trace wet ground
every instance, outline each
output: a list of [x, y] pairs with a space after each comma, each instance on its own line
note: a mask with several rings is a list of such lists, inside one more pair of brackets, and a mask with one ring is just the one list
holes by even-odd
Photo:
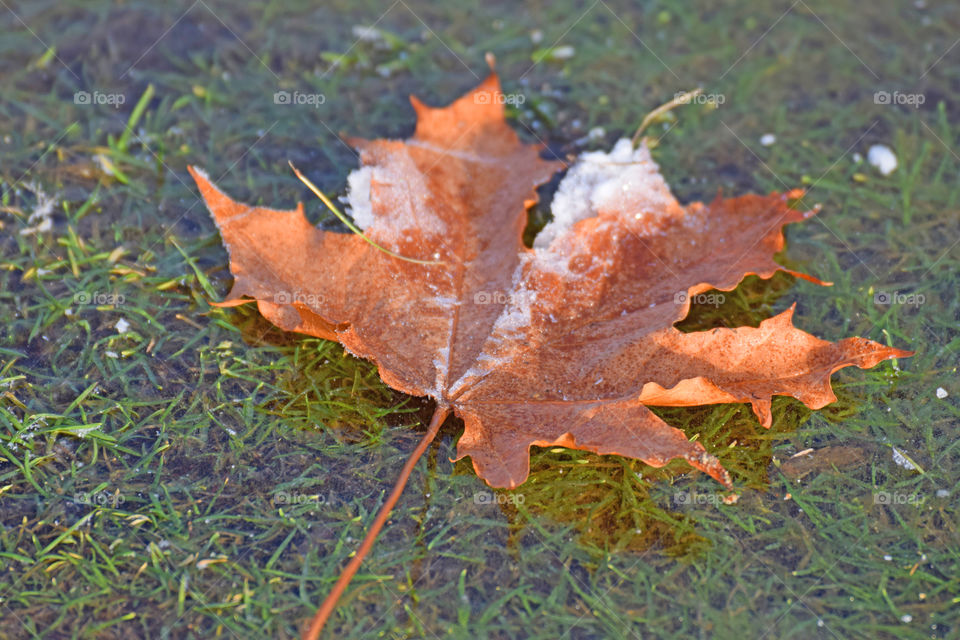
[[[290, 159], [328, 193], [342, 194], [357, 158], [336, 134], [397, 138], [412, 133], [411, 92], [433, 105], [451, 101], [485, 74], [484, 52], [494, 52], [506, 92], [525, 97], [509, 114], [518, 134], [558, 155], [608, 147], [674, 94], [700, 85], [711, 99], [675, 111], [648, 131], [664, 174], [682, 201], [803, 186], [824, 207], [820, 217], [789, 229], [782, 264], [836, 283], [827, 289], [786, 276], [746, 281], [719, 306], [699, 305], [680, 328], [751, 325], [797, 302], [797, 326], [829, 340], [856, 334], [918, 352], [914, 358], [834, 375], [838, 402], [814, 413], [790, 398], [774, 401], [774, 428], [765, 432], [744, 405], [657, 410], [716, 453], [733, 475], [740, 501], [727, 506], [711, 480], [677, 463], [657, 471], [633, 461], [559, 449], [534, 452], [531, 479], [514, 492], [491, 493], [465, 461], [450, 463], [461, 426], [451, 421], [420, 465], [384, 534], [333, 618], [328, 638], [951, 638], [960, 633], [960, 538], [957, 531], [960, 461], [957, 371], [960, 161], [958, 8], [950, 2], [827, 3], [627, 2], [436, 3], [416, 2], [94, 2], [0, 3], [0, 638], [291, 638], [331, 585], [421, 433], [432, 407], [386, 389], [372, 368], [330, 343], [279, 332], [249, 309], [213, 309], [231, 285], [225, 252], [185, 167], [200, 164], [234, 197], [282, 208], [304, 199], [313, 221], [339, 228], [288, 171]], [[873, 145], [887, 146], [898, 166], [886, 176], [867, 159]], [[549, 186], [530, 231], [547, 221]], [[286, 105], [279, 92], [323, 97]]]

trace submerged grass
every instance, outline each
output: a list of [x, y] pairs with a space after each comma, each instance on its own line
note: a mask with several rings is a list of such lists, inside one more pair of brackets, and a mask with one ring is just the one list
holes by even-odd
[[[796, 325], [830, 340], [858, 334], [918, 352], [912, 359], [834, 376], [839, 402], [815, 413], [784, 397], [774, 402], [774, 429], [763, 430], [743, 405], [656, 410], [665, 420], [704, 442], [733, 474], [740, 501], [727, 506], [715, 483], [677, 463], [657, 471], [633, 461], [564, 450], [535, 450], [530, 480], [515, 492], [491, 494], [466, 461], [451, 463], [459, 427], [451, 423], [419, 466], [388, 527], [334, 617], [331, 638], [954, 637], [960, 585], [958, 387], [960, 232], [955, 30], [960, 14], [952, 5], [801, 2], [797, 4], [538, 2], [523, 5], [331, 2], [157, 4], [97, 2], [15, 3], [0, 10], [0, 446], [0, 638], [128, 638], [291, 637], [330, 587], [416, 442], [432, 407], [384, 388], [373, 367], [327, 342], [280, 333], [250, 308], [211, 308], [229, 289], [226, 255], [186, 172], [187, 163], [202, 166], [235, 197], [282, 208], [308, 196], [285, 167], [290, 159], [327, 193], [339, 193], [357, 158], [336, 133], [376, 137], [409, 135], [413, 111], [399, 106], [410, 91], [435, 104], [451, 100], [485, 72], [483, 52], [494, 51], [506, 90], [526, 97], [510, 114], [520, 135], [561, 156], [630, 135], [650, 108], [699, 83], [714, 102], [681, 107], [647, 128], [664, 173], [682, 200], [805, 186], [823, 213], [790, 229], [783, 264], [836, 283], [827, 289], [785, 276], [748, 280], [716, 305], [697, 305], [681, 330], [754, 324], [797, 302]], [[901, 166], [887, 177], [855, 158], [877, 142], [891, 146]], [[877, 103], [876, 91], [925, 95], [923, 105]], [[277, 91], [325, 96], [323, 104], [277, 104]], [[788, 458], [810, 447], [826, 462], [802, 467]], [[912, 304], [875, 304], [881, 293], [915, 296]], [[858, 452], [854, 467], [827, 457], [829, 451]], [[342, 230], [337, 220], [307, 205], [316, 222]], [[923, 471], [894, 464], [894, 446]], [[547, 203], [532, 212], [532, 229], [546, 220]]]

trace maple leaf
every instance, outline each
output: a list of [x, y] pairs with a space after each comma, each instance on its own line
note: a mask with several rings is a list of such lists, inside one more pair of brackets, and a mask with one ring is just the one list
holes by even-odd
[[212, 184], [201, 170], [190, 169], [220, 229], [235, 280], [227, 304], [255, 299], [262, 315], [281, 328], [339, 341], [351, 354], [374, 361], [385, 384], [405, 393], [434, 398], [438, 407], [427, 436], [432, 437], [450, 410], [466, 425], [457, 446], [458, 459], [469, 456], [478, 475], [494, 487], [516, 487], [528, 477], [530, 446], [559, 446], [630, 457], [658, 467], [680, 457], [730, 487], [732, 480], [714, 456], [647, 408], [748, 401], [764, 427], [771, 426], [771, 397], [788, 394], [815, 410], [835, 400], [830, 375], [845, 366], [871, 367], [882, 360], [912, 354], [858, 337], [829, 343], [793, 327], [791, 309], [752, 327], [682, 333], [672, 325], [687, 316], [691, 298], [710, 289], [731, 290], [748, 274], [768, 278], [782, 268], [772, 257], [783, 248], [782, 226], [814, 215], [788, 206], [801, 192], [737, 197], [681, 206], [673, 196], [645, 146], [621, 140], [610, 152], [583, 153], [561, 182], [552, 204], [553, 218], [528, 249], [521, 241], [528, 208], [537, 201], [535, 189], [563, 166], [540, 158], [538, 146], [523, 144], [505, 121], [498, 77], [493, 73], [480, 85], [445, 108], [431, 108], [411, 97], [417, 116], [416, 134], [408, 140], [349, 140], [359, 151], [362, 167], [349, 176], [349, 198], [354, 219], [366, 237], [318, 230], [305, 219], [302, 204], [288, 212], [236, 203]]
[[264, 316], [281, 328], [339, 341], [354, 355], [374, 361], [385, 384], [407, 394], [430, 397], [465, 420], [457, 457], [471, 456], [476, 472], [493, 487], [517, 487], [528, 475], [530, 446], [560, 446], [631, 457], [658, 467], [679, 456], [730, 487], [730, 478], [713, 455], [653, 414], [646, 406], [682, 406], [748, 401], [764, 426], [771, 426], [771, 396], [789, 394], [815, 410], [835, 400], [829, 375], [845, 366], [871, 367], [884, 359], [911, 354], [858, 337], [831, 344], [793, 327], [791, 309], [754, 327], [683, 333], [672, 326], [689, 312], [691, 298], [709, 289], [732, 290], [748, 274], [768, 278], [781, 268], [772, 258], [784, 245], [781, 226], [813, 215], [789, 208], [790, 194], [752, 195], [681, 206], [674, 198], [647, 150], [622, 139], [610, 153], [585, 153], [560, 184], [553, 203], [555, 220], [546, 226], [531, 249], [521, 244], [527, 209], [536, 201], [535, 189], [562, 166], [540, 159], [537, 146], [523, 144], [505, 122], [498, 78], [494, 75], [446, 108], [431, 108], [412, 98], [419, 121], [410, 141], [353, 139], [364, 167], [349, 177], [354, 214], [368, 238], [398, 254], [436, 263], [419, 264], [389, 256], [358, 236], [318, 230], [305, 219], [302, 209], [279, 211], [236, 203], [214, 186], [201, 171], [191, 168], [228, 248], [235, 283], [228, 299], [254, 298]]

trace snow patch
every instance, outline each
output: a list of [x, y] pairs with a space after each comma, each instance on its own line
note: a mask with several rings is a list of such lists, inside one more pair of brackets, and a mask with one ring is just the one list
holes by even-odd
[[[391, 153], [388, 166], [374, 165], [361, 167], [351, 172], [348, 177], [348, 192], [345, 198], [349, 214], [359, 228], [365, 231], [375, 228], [381, 239], [400, 239], [414, 230], [430, 235], [444, 235], [448, 233], [446, 223], [429, 206], [431, 191], [421, 170], [410, 155], [404, 150]], [[374, 204], [372, 187], [376, 182], [378, 202]], [[385, 213], [375, 215], [375, 210]]]
[[623, 138], [618, 141], [610, 152], [597, 151], [582, 154], [560, 183], [552, 204], [553, 220], [539, 233], [534, 242], [534, 249], [545, 249], [580, 221], [603, 212], [616, 214], [628, 221], [655, 221], [677, 203], [645, 144], [635, 149], [629, 139]]
[[893, 460], [897, 465], [909, 470], [916, 470], [917, 468], [902, 452], [895, 447], [892, 447], [892, 456]]
[[345, 199], [348, 204], [348, 213], [358, 227], [364, 230], [373, 224], [374, 220], [371, 198], [371, 180], [373, 173], [373, 167], [362, 167], [352, 171], [347, 177], [348, 191]]

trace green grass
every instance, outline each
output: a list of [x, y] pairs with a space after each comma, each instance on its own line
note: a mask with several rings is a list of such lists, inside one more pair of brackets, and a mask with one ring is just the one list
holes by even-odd
[[[823, 213], [790, 229], [783, 264], [836, 283], [823, 288], [785, 276], [744, 282], [719, 308], [697, 307], [681, 329], [754, 324], [797, 301], [796, 325], [828, 340], [857, 334], [918, 352], [913, 358], [834, 376], [839, 402], [815, 413], [783, 397], [774, 403], [774, 428], [766, 432], [742, 405], [657, 410], [660, 416], [704, 442], [732, 472], [741, 499], [723, 506], [714, 482], [677, 463], [657, 471], [633, 461], [564, 450], [535, 450], [530, 481], [492, 506], [473, 499], [487, 489], [466, 461], [451, 463], [460, 427], [451, 422], [421, 462], [389, 524], [333, 618], [327, 638], [956, 638], [960, 583], [958, 404], [960, 170], [956, 56], [957, 9], [948, 3], [800, 3], [534, 2], [519, 7], [482, 3], [371, 2], [163, 3], [11, 2], [0, 17], [0, 638], [291, 638], [332, 584], [417, 441], [431, 406], [386, 389], [370, 364], [352, 358], [334, 344], [281, 333], [248, 308], [211, 308], [230, 288], [226, 254], [185, 167], [202, 165], [233, 196], [282, 208], [304, 199], [314, 221], [342, 230], [288, 170], [290, 159], [326, 192], [340, 195], [357, 159], [335, 134], [400, 138], [413, 129], [409, 92], [435, 105], [453, 99], [485, 72], [483, 53], [493, 51], [506, 89], [527, 98], [510, 116], [521, 136], [563, 154], [607, 146], [633, 131], [648, 110], [695, 86], [725, 97], [721, 107], [684, 106], [647, 131], [665, 175], [683, 201], [804, 186]], [[870, 452], [865, 464], [790, 479], [779, 464], [797, 451], [840, 445]], [[852, 157], [878, 142], [894, 148], [901, 166], [886, 178]], [[276, 90], [323, 93], [318, 108], [274, 104]], [[37, 203], [54, 197], [51, 229], [23, 235]], [[874, 104], [879, 90], [924, 94], [921, 107]], [[881, 291], [924, 294], [920, 306], [873, 304]], [[122, 105], [74, 103], [77, 90], [125, 97]], [[375, 23], [385, 38], [358, 44], [351, 27]], [[893, 464], [894, 445], [922, 467], [922, 474]], [[916, 498], [905, 504], [876, 504], [877, 492]], [[569, 60], [545, 55], [565, 44], [576, 50]], [[579, 143], [593, 127], [605, 128], [599, 139]], [[533, 227], [545, 220], [544, 206], [532, 213]]]

